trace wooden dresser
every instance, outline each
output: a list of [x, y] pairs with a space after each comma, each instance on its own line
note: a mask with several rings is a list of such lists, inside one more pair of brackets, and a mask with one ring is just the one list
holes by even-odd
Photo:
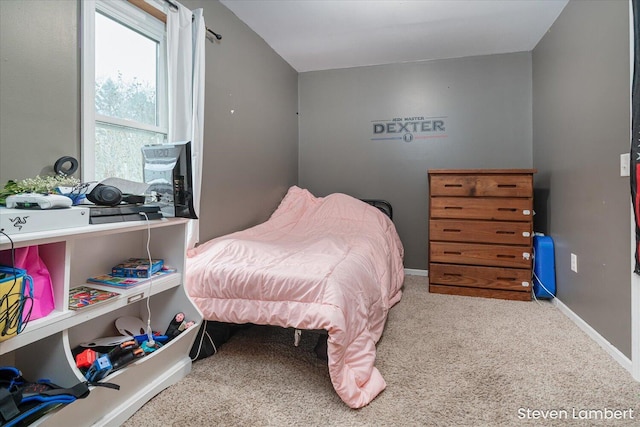
[[477, 169], [469, 170], [438, 169], [429, 171], [429, 292], [531, 301], [533, 220], [533, 179], [534, 169]]

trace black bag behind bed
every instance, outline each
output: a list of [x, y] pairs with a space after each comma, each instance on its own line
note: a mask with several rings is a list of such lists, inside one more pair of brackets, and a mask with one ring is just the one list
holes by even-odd
[[204, 320], [201, 325], [189, 355], [192, 361], [203, 359], [216, 354], [221, 345], [226, 342], [240, 329], [245, 326], [215, 321]]

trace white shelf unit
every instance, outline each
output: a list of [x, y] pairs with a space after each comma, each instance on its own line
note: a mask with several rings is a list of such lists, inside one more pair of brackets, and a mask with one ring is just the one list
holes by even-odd
[[[56, 308], [48, 316], [29, 322], [22, 333], [0, 343], [0, 365], [17, 366], [28, 380], [47, 378], [63, 387], [69, 387], [85, 379], [76, 365], [72, 352], [80, 343], [89, 342], [97, 338], [120, 335], [115, 326], [115, 319], [124, 316], [137, 316], [146, 324], [148, 316], [147, 296], [151, 313], [152, 330], [164, 332], [176, 313], [183, 312], [187, 320], [194, 320], [196, 324], [158, 350], [107, 376], [103, 381], [118, 384], [121, 390], [93, 386], [89, 395], [43, 417], [36, 424], [45, 426], [74, 425], [117, 425], [122, 423], [152, 397], [188, 374], [191, 369], [190, 350], [202, 320], [201, 314], [188, 297], [183, 286], [186, 255], [186, 219], [173, 218], [150, 221], [141, 221], [96, 225], [43, 232], [10, 235], [16, 248], [37, 245], [41, 256], [51, 274]], [[166, 264], [177, 268], [177, 272], [126, 290], [110, 288], [119, 292], [119, 296], [103, 303], [78, 310], [69, 310], [68, 305], [69, 290], [86, 283], [86, 278], [110, 272], [112, 266], [130, 257], [147, 258], [147, 237], [152, 258], [163, 258]], [[0, 251], [11, 250], [10, 241], [0, 234]]]

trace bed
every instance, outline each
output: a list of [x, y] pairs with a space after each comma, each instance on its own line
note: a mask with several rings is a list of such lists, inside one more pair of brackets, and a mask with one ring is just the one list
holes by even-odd
[[271, 325], [302, 330], [323, 330], [328, 333], [327, 350], [329, 375], [336, 393], [350, 408], [360, 408], [371, 402], [387, 385], [375, 365], [376, 345], [382, 334], [389, 309], [401, 299], [404, 276], [402, 244], [391, 219], [372, 203], [363, 201], [338, 192], [324, 197], [316, 197], [307, 190], [294, 186], [289, 189], [276, 210], [267, 221], [251, 228], [213, 239], [189, 251], [187, 255], [187, 271], [185, 283], [188, 294], [201, 311], [205, 319], [229, 323]]

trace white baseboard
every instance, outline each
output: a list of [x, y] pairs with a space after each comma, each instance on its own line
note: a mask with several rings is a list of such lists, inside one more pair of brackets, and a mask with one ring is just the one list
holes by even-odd
[[586, 322], [563, 303], [555, 297], [552, 302], [557, 308], [571, 320], [584, 332], [598, 344], [617, 362], [624, 368], [632, 374], [633, 374], [633, 370], [632, 361], [609, 342]]
[[421, 276], [429, 277], [428, 276], [428, 270], [415, 269], [411, 269], [405, 268], [404, 271], [406, 275]]

